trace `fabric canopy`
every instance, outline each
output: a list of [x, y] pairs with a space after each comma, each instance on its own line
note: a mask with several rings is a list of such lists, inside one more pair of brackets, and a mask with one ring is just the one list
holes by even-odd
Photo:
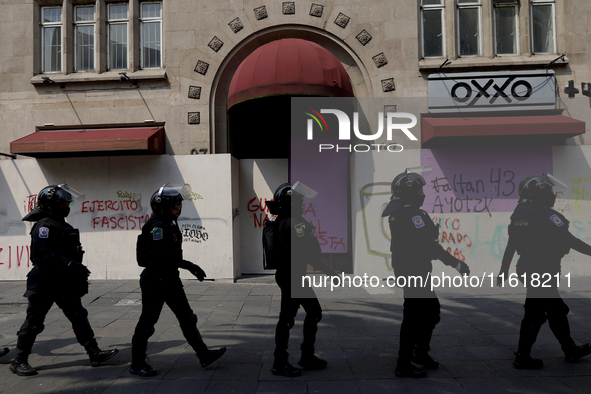
[[353, 91], [349, 77], [342, 64], [332, 53], [315, 43], [301, 39], [277, 39], [258, 48], [247, 57], [240, 65], [236, 71], [231, 82], [228, 95], [228, 108], [238, 103], [248, 100], [263, 97], [279, 95], [287, 95], [296, 96], [303, 95], [337, 97], [353, 97]]
[[71, 156], [95, 154], [120, 154], [151, 153], [160, 154], [164, 153], [164, 126], [159, 126], [146, 127], [99, 128], [91, 129], [70, 129], [42, 130], [11, 142], [10, 147], [11, 153], [35, 157], [48, 157]]

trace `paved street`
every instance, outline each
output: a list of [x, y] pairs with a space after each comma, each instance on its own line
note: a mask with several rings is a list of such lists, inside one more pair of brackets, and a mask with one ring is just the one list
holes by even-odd
[[[379, 296], [353, 299], [321, 299], [324, 312], [317, 339], [317, 354], [329, 362], [327, 370], [305, 372], [298, 378], [275, 377], [270, 371], [273, 359], [274, 331], [280, 304], [279, 290], [270, 277], [241, 279], [235, 284], [210, 282], [184, 281], [186, 293], [199, 319], [201, 333], [209, 347], [228, 346], [227, 354], [205, 370], [200, 367], [193, 352], [186, 343], [171, 311], [165, 306], [148, 351], [150, 362], [160, 373], [154, 378], [142, 378], [129, 374], [131, 337], [141, 311], [139, 281], [92, 281], [89, 294], [82, 298], [101, 348], [118, 348], [120, 353], [102, 367], [92, 368], [83, 349], [76, 341], [68, 321], [55, 305], [47, 316], [44, 332], [38, 336], [30, 360], [31, 365], [38, 368], [39, 375], [31, 377], [18, 377], [7, 369], [15, 354], [16, 332], [24, 320], [27, 300], [23, 297], [25, 282], [0, 281], [0, 346], [8, 346], [12, 351], [0, 360], [0, 393], [155, 393], [379, 393], [383, 392], [508, 393], [588, 393], [591, 386], [591, 357], [574, 364], [565, 363], [559, 346], [546, 324], [542, 329], [533, 355], [544, 360], [544, 370], [522, 371], [511, 368], [523, 311], [523, 298], [482, 298], [442, 299], [442, 319], [435, 332], [432, 342], [432, 355], [442, 363], [424, 379], [395, 378], [394, 371], [402, 309], [400, 298]], [[591, 299], [583, 292], [580, 297], [566, 300], [571, 309], [570, 320], [574, 339], [578, 342], [591, 341]], [[295, 365], [299, 359], [303, 315], [300, 311], [291, 338], [291, 361]]]

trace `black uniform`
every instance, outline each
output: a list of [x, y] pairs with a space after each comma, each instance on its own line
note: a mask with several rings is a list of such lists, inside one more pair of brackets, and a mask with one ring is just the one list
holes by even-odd
[[29, 298], [26, 318], [24, 323], [18, 332], [17, 351], [17, 359], [27, 360], [37, 335], [44, 330], [44, 321], [47, 314], [54, 302], [59, 306], [70, 321], [78, 342], [88, 350], [98, 347], [93, 332], [87, 318], [88, 313], [81, 303], [81, 297], [88, 292], [88, 283], [87, 279], [89, 272], [82, 264], [82, 252], [79, 236], [79, 232], [61, 218], [45, 217], [38, 221], [31, 230], [31, 260], [34, 266], [27, 276], [27, 289], [24, 296]]
[[153, 214], [142, 228], [142, 233], [147, 242], [147, 248], [149, 252], [149, 261], [140, 278], [140, 283], [142, 294], [142, 312], [132, 339], [132, 359], [137, 361], [145, 359], [148, 340], [155, 331], [154, 327], [158, 320], [164, 303], [168, 305], [178, 319], [180, 327], [187, 341], [198, 355], [206, 353], [208, 350], [197, 328], [197, 316], [193, 313], [186, 296], [179, 274], [179, 268], [194, 270], [195, 264], [182, 259], [182, 235], [176, 220], [170, 219], [163, 219]]
[[[569, 222], [563, 215], [553, 209], [539, 206], [532, 203], [519, 203], [511, 217], [511, 222], [508, 229], [509, 237], [508, 244], [503, 257], [501, 271], [506, 277], [515, 251], [520, 255], [516, 268], [517, 273], [521, 281], [525, 273], [527, 290], [524, 308], [525, 312], [521, 325], [518, 354], [529, 357], [532, 347], [536, 340], [540, 327], [548, 320], [551, 330], [567, 354], [576, 346], [570, 335], [570, 330], [567, 316], [569, 309], [562, 299], [559, 294], [555, 275], [561, 273], [561, 259], [571, 248], [587, 255], [591, 255], [591, 246], [573, 236], [568, 230]], [[538, 274], [540, 280], [550, 287], [532, 286], [532, 274]], [[548, 276], [551, 280], [546, 282]], [[539, 283], [534, 281], [534, 286]]]
[[419, 276], [423, 278], [423, 283], [407, 279], [407, 284], [404, 288], [403, 320], [401, 326], [399, 355], [400, 359], [412, 359], [415, 348], [426, 353], [429, 349], [429, 345], [434, 328], [440, 320], [440, 304], [436, 295], [431, 289], [431, 282], [432, 260], [439, 259], [446, 265], [456, 267], [460, 261], [448, 253], [438, 242], [439, 229], [424, 210], [408, 205], [404, 205], [398, 200], [392, 200], [381, 216], [389, 216], [389, 224], [391, 235], [392, 266], [397, 277]]
[[[309, 287], [301, 287], [302, 276], [306, 274], [308, 264], [330, 275], [336, 275], [336, 272], [329, 268], [319, 260], [321, 249], [318, 241], [314, 233], [314, 227], [302, 217], [292, 218], [286, 215], [280, 214], [276, 219], [278, 227], [278, 237], [281, 247], [279, 251], [278, 260], [282, 262], [278, 267], [275, 274], [275, 279], [281, 290], [281, 307], [279, 319], [276, 329], [275, 341], [276, 345], [275, 354], [276, 359], [286, 358], [289, 339], [289, 331], [294, 325], [294, 320], [300, 305], [304, 308], [306, 314], [303, 330], [303, 341], [301, 346], [302, 354], [313, 355], [318, 322], [322, 319], [322, 309], [313, 289]], [[292, 286], [297, 289], [297, 294], [302, 294], [302, 298], [292, 298]]]

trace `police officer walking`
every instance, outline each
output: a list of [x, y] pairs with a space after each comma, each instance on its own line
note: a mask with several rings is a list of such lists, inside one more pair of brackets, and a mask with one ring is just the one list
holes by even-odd
[[[322, 317], [322, 309], [313, 289], [309, 287], [302, 287], [302, 278], [306, 273], [308, 263], [328, 275], [338, 275], [335, 271], [321, 262], [319, 258], [321, 251], [320, 245], [314, 233], [314, 227], [302, 217], [304, 206], [304, 197], [312, 198], [317, 193], [298, 182], [293, 186], [289, 183], [284, 183], [277, 188], [274, 194], [274, 200], [266, 203], [272, 215], [276, 215], [276, 234], [275, 238], [278, 245], [273, 245], [277, 258], [275, 279], [281, 290], [281, 300], [279, 320], [276, 327], [275, 340], [274, 362], [272, 368], [272, 374], [293, 377], [301, 375], [301, 370], [292, 366], [289, 362], [287, 353], [290, 329], [295, 325], [295, 317], [300, 306], [304, 308], [306, 315], [303, 326], [303, 341], [301, 345], [301, 357], [298, 364], [305, 369], [325, 369], [328, 363], [314, 355], [314, 348], [318, 324]], [[292, 290], [296, 291], [297, 298], [292, 296]]]
[[46, 186], [38, 194], [36, 207], [22, 219], [26, 221], [35, 222], [30, 233], [32, 238], [31, 247], [31, 260], [34, 266], [27, 276], [27, 289], [24, 296], [28, 298], [28, 304], [25, 321], [17, 334], [17, 356], [8, 369], [19, 376], [28, 376], [37, 374], [37, 370], [29, 365], [28, 359], [36, 338], [44, 329], [44, 319], [55, 302], [70, 321], [77, 340], [86, 349], [93, 367], [99, 366], [103, 362], [113, 357], [119, 351], [115, 349], [104, 351], [99, 348], [88, 320], [88, 312], [81, 304], [81, 297], [88, 293], [88, 278], [90, 271], [82, 264], [83, 254], [78, 231], [65, 221], [70, 211], [69, 205], [75, 198], [82, 199], [82, 194], [65, 184]]
[[518, 349], [513, 365], [516, 369], [538, 369], [543, 367], [543, 360], [531, 358], [531, 351], [541, 327], [546, 321], [562, 348], [567, 362], [575, 362], [580, 358], [591, 353], [591, 347], [588, 343], [578, 347], [571, 337], [569, 324], [567, 316], [569, 309], [560, 296], [558, 289], [562, 257], [572, 249], [591, 256], [591, 246], [578, 239], [568, 231], [569, 221], [560, 213], [552, 209], [555, 202], [557, 188], [568, 189], [565, 185], [550, 174], [537, 174], [526, 177], [521, 181], [518, 189], [519, 201], [512, 215], [508, 230], [509, 237], [497, 283], [501, 287], [509, 274], [510, 263], [516, 251], [520, 256], [516, 267], [517, 275], [527, 288], [524, 309], [524, 317], [521, 323]]
[[[391, 237], [392, 264], [398, 283], [403, 283], [401, 278], [405, 278], [403, 316], [400, 332], [400, 344], [395, 372], [396, 376], [419, 378], [426, 376], [426, 369], [436, 369], [440, 364], [429, 355], [431, 336], [436, 325], [440, 320], [440, 305], [437, 296], [430, 286], [430, 274], [432, 270], [432, 260], [438, 259], [446, 265], [455, 268], [461, 275], [467, 275], [470, 271], [467, 264], [450, 255], [438, 242], [439, 230], [430, 217], [421, 207], [425, 198], [423, 187], [426, 183], [424, 178], [412, 169], [408, 169], [403, 173], [397, 175], [391, 183], [391, 199], [381, 216], [388, 217]], [[422, 280], [413, 282], [412, 278], [421, 276]], [[411, 363], [419, 365], [419, 369]]]
[[193, 313], [186, 296], [179, 274], [179, 268], [187, 269], [202, 282], [206, 276], [205, 272], [197, 265], [183, 259], [182, 250], [182, 236], [177, 220], [181, 213], [183, 198], [191, 194], [191, 190], [189, 184], [181, 185], [164, 184], [152, 196], [150, 202], [153, 213], [142, 229], [142, 234], [138, 236], [137, 253], [138, 264], [145, 268], [141, 274], [140, 281], [142, 296], [142, 311], [132, 339], [132, 363], [129, 372], [144, 377], [154, 376], [158, 372], [146, 362], [148, 339], [156, 332], [154, 327], [158, 320], [164, 303], [168, 305], [178, 320], [183, 334], [189, 344], [194, 349], [203, 369], [222, 356], [226, 350], [225, 346], [216, 350], [209, 350], [203, 340], [197, 327], [197, 316]]

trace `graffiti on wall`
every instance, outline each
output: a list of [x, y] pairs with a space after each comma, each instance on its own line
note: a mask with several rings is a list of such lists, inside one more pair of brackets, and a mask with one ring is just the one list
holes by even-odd
[[247, 208], [248, 212], [252, 213], [253, 217], [253, 222], [254, 228], [259, 228], [263, 227], [265, 222], [272, 219], [274, 217], [270, 213], [268, 208], [266, 204], [267, 201], [273, 201], [265, 198], [261, 198], [253, 197], [248, 201]]
[[303, 217], [313, 225], [315, 234], [324, 252], [326, 252], [326, 248], [329, 248], [331, 252], [346, 252], [347, 250], [346, 240], [342, 237], [331, 234], [330, 231], [323, 227], [323, 221], [321, 217], [317, 216], [315, 207], [313, 203], [310, 203], [305, 207]]
[[192, 242], [199, 243], [207, 241], [209, 238], [209, 236], [205, 229], [201, 224], [193, 223], [187, 223], [185, 224], [181, 224], [180, 228], [183, 238], [183, 242]]
[[106, 230], [139, 230], [146, 222], [149, 218], [149, 214], [143, 214], [140, 206], [137, 201], [129, 199], [124, 200], [97, 200], [91, 201], [87, 200], [81, 203], [81, 214], [91, 216], [91, 229]]
[[30, 266], [30, 248], [28, 245], [24, 246], [14, 246], [10, 245], [5, 247], [4, 248], [0, 247], [0, 265], [4, 266], [7, 268], [26, 266], [28, 269]]

